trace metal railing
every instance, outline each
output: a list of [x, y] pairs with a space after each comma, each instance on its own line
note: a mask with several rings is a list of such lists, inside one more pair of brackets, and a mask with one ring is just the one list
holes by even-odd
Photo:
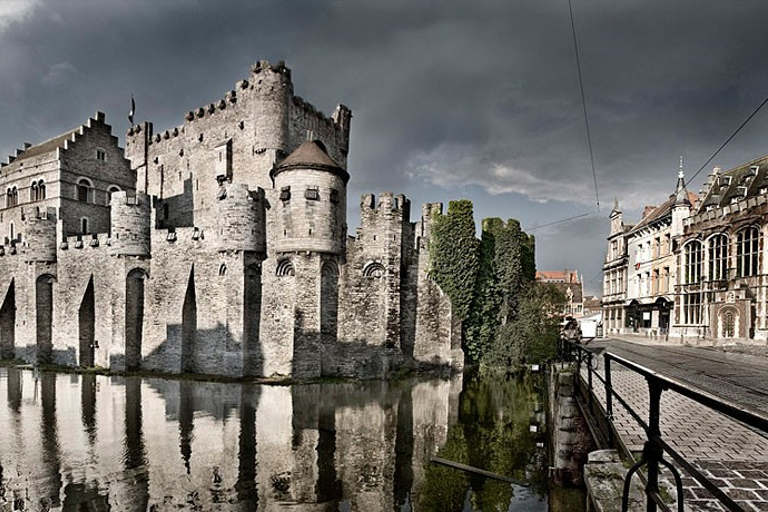
[[[646, 438], [641, 458], [630, 468], [625, 479], [622, 506], [622, 512], [628, 511], [628, 496], [632, 477], [641, 467], [646, 466], [646, 512], [656, 512], [659, 508], [666, 512], [672, 511], [659, 494], [659, 467], [663, 466], [670, 470], [674, 478], [677, 490], [677, 511], [684, 512], [684, 496], [679, 470], [663, 457], [665, 453], [680, 467], [697, 481], [731, 512], [747, 512], [738, 504], [666, 442], [660, 433], [660, 403], [662, 392], [667, 390], [676, 392], [703, 405], [756, 429], [768, 433], [768, 419], [757, 415], [738, 405], [661, 374], [607, 351], [603, 351], [604, 376], [598, 372], [594, 363], [597, 356], [589, 349], [573, 341], [563, 340], [561, 347], [562, 358], [577, 362], [579, 376], [584, 363], [587, 369], [588, 403], [591, 410], [594, 393], [594, 379], [600, 380], [605, 390], [605, 408], [603, 412], [609, 425], [609, 444], [620, 446], [627, 456], [631, 454], [618, 435], [613, 424], [613, 400], [619, 402], [645, 432]], [[614, 362], [644, 377], [647, 381], [649, 394], [649, 412], [647, 423], [612, 386], [611, 369]]]

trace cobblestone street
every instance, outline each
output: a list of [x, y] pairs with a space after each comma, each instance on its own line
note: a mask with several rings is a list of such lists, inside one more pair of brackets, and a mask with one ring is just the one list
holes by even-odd
[[[697, 467], [746, 511], [768, 511], [768, 436], [673, 391], [664, 391], [661, 396], [661, 435], [671, 446]], [[768, 410], [766, 394], [752, 384], [768, 379], [768, 360], [761, 357], [690, 347], [645, 346], [614, 340], [607, 340], [592, 347], [601, 352], [603, 348], [667, 376], [705, 390], [722, 398], [744, 405], [759, 414]], [[647, 421], [649, 396], [647, 383], [642, 376], [613, 363], [611, 375], [614, 389]], [[614, 424], [625, 445], [633, 452], [641, 451], [645, 438], [644, 431], [624, 408], [614, 400]], [[695, 479], [683, 475], [686, 510], [726, 510]], [[595, 378], [593, 383], [596, 395], [605, 407], [605, 392], [601, 382]], [[597, 357], [595, 366], [603, 375], [603, 357]], [[581, 369], [586, 380], [586, 368]], [[667, 471], [663, 476], [672, 477]]]

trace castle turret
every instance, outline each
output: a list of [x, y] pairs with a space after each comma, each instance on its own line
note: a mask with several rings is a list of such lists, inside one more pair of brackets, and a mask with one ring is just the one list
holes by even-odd
[[24, 212], [25, 235], [24, 260], [29, 263], [34, 262], [53, 262], [57, 260], [56, 252], [57, 248], [56, 229], [56, 221], [55, 208], [34, 208], [29, 211]]
[[264, 190], [260, 188], [251, 192], [245, 184], [232, 184], [224, 182], [220, 188], [215, 209], [217, 232], [217, 247], [219, 251], [233, 250], [244, 251], [250, 251], [265, 255], [266, 251], [266, 231]]
[[148, 146], [153, 134], [153, 127], [152, 123], [145, 122], [131, 127], [127, 132], [126, 139], [125, 157], [131, 162], [131, 169], [137, 172], [137, 178], [136, 189], [140, 192], [146, 193], [148, 185]]
[[282, 61], [273, 66], [267, 61], [260, 61], [252, 66], [250, 79], [258, 100], [254, 104], [254, 110], [256, 151], [263, 151], [271, 154], [273, 163], [285, 155], [288, 148], [289, 138], [289, 127], [290, 101], [293, 94], [293, 86], [291, 80], [291, 72]]
[[113, 192], [111, 198], [111, 243], [109, 253], [124, 256], [150, 256], [151, 252], [150, 231], [150, 198], [147, 194], [138, 192], [134, 195], [129, 195], [127, 191]]
[[303, 144], [272, 170], [270, 174], [277, 192], [276, 219], [277, 233], [275, 245], [276, 252], [310, 251], [340, 255], [344, 253], [346, 234], [346, 186], [350, 175], [329, 157], [322, 143], [317, 140]]

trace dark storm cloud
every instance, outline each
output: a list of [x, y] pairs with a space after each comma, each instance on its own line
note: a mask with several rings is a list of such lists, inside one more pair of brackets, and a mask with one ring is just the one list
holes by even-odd
[[[293, 70], [296, 92], [328, 114], [341, 101], [353, 109], [350, 204], [363, 191], [396, 190], [415, 197], [450, 198], [472, 196], [485, 215], [518, 216], [524, 225], [536, 225], [594, 209], [595, 199], [567, 7], [565, 0], [514, 1], [502, 0], [457, 1], [368, 0], [304, 1], [107, 0], [103, 1], [16, 0], [0, 3], [0, 153], [8, 154], [25, 141], [38, 142], [74, 127], [99, 108], [122, 139], [131, 94], [136, 95], [138, 119], [151, 119], [159, 130], [180, 124], [186, 111], [222, 97], [257, 59], [284, 60]], [[768, 7], [764, 1], [734, 0], [716, 2], [649, 0], [641, 1], [573, 0], [600, 192], [605, 216], [615, 195], [631, 218], [644, 205], [661, 201], [675, 185], [679, 155], [684, 155], [689, 177], [768, 93], [768, 68], [765, 64], [768, 33], [762, 26]], [[757, 117], [714, 163], [729, 167], [767, 152], [768, 111]], [[601, 260], [606, 223], [594, 220], [592, 248], [584, 248], [584, 266]], [[571, 266], [544, 258], [547, 235], [541, 237], [540, 260], [556, 267]], [[580, 246], [586, 244], [571, 227], [562, 233]], [[700, 175], [691, 187], [696, 190], [705, 177]]]

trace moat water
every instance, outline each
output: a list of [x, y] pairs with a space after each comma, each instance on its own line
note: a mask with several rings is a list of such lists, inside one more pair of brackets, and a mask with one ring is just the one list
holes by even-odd
[[[548, 492], [547, 471], [544, 378], [541, 374], [500, 380], [466, 376], [444, 379], [275, 386], [203, 382], [149, 378], [59, 374], [0, 367], [0, 510], [142, 511], [185, 510], [214, 510], [332, 512], [583, 511], [583, 495]], [[531, 483], [525, 487], [473, 475], [429, 461], [435, 456], [473, 466]]]

